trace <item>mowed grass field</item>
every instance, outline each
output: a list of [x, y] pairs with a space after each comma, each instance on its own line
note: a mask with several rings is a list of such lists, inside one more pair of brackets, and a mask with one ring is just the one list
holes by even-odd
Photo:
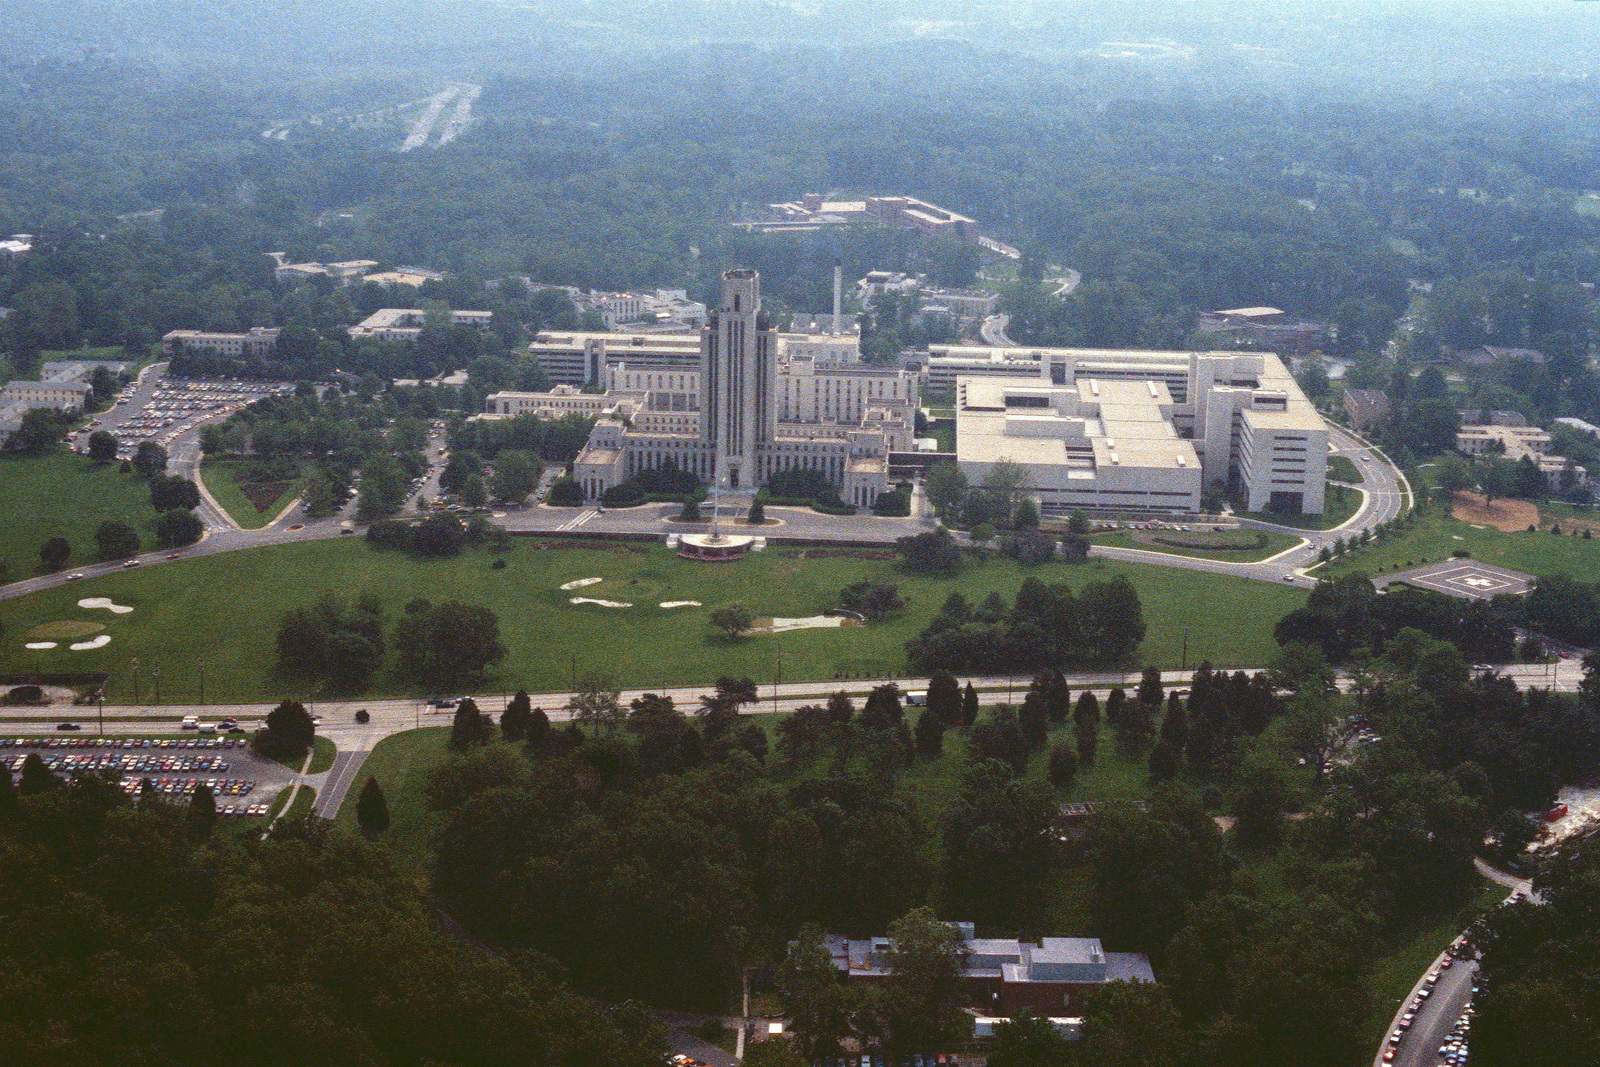
[[137, 530], [147, 550], [155, 547], [153, 530], [158, 513], [150, 506], [148, 484], [133, 473], [121, 474], [117, 463], [99, 465], [76, 453], [63, 451], [40, 457], [0, 456], [0, 558], [8, 565], [10, 581], [39, 574], [39, 548], [45, 540], [56, 535], [67, 539], [73, 550], [65, 569], [80, 566], [96, 558], [95, 530], [104, 521], [121, 520]]
[[[0, 602], [0, 670], [91, 670], [111, 673], [108, 703], [131, 698], [130, 661], [137, 658], [147, 700], [151, 673], [158, 666], [166, 702], [197, 702], [202, 663], [209, 702], [247, 702], [320, 696], [304, 680], [277, 675], [274, 638], [283, 611], [332, 593], [352, 597], [366, 590], [378, 596], [391, 622], [414, 597], [487, 606], [498, 612], [507, 659], [472, 688], [479, 692], [560, 691], [588, 671], [609, 671], [624, 686], [652, 687], [703, 682], [724, 674], [748, 675], [761, 681], [875, 677], [905, 673], [903, 643], [921, 631], [951, 592], [959, 589], [974, 606], [992, 590], [1010, 602], [1027, 574], [1075, 586], [1123, 573], [1137, 587], [1149, 630], [1139, 661], [1177, 668], [1187, 632], [1189, 664], [1259, 665], [1275, 650], [1271, 629], [1280, 616], [1303, 602], [1304, 593], [1243, 578], [1105, 560], [1076, 564], [1054, 563], [1029, 570], [1001, 557], [970, 565], [954, 580], [902, 575], [891, 562], [833, 557], [797, 559], [779, 548], [724, 565], [686, 561], [654, 544], [636, 552], [579, 547], [542, 551], [532, 538], [515, 538], [499, 571], [491, 554], [473, 550], [451, 559], [427, 560], [376, 550], [356, 539], [289, 545], [186, 559], [92, 578]], [[708, 626], [708, 614], [718, 606], [742, 602], [757, 616], [816, 616], [848, 585], [869, 578], [897, 582], [908, 608], [896, 618], [866, 627], [811, 629], [728, 641]], [[104, 623], [112, 643], [93, 651], [25, 650], [20, 635], [41, 623], [84, 618]], [[368, 692], [427, 696], [433, 691], [382, 670]], [[76, 607], [79, 598], [103, 596], [135, 610], [119, 615]], [[631, 603], [630, 609], [568, 603], [572, 596]], [[561, 583], [600, 577], [600, 583], [562, 592]], [[663, 609], [661, 601], [699, 600], [701, 606]]]
[[306, 478], [302, 475], [288, 482], [280, 493], [263, 509], [259, 509], [239, 484], [236, 474], [249, 461], [208, 459], [202, 466], [202, 475], [207, 490], [239, 526], [246, 529], [259, 529], [275, 519], [282, 510], [303, 489]]
[[1372, 544], [1312, 572], [1318, 576], [1337, 576], [1361, 569], [1381, 582], [1384, 573], [1429, 561], [1436, 562], [1458, 551], [1468, 551], [1474, 559], [1535, 575], [1562, 573], [1586, 582], [1600, 582], [1600, 540], [1538, 532], [1504, 532], [1459, 521], [1434, 504], [1417, 513], [1413, 529], [1380, 545]]

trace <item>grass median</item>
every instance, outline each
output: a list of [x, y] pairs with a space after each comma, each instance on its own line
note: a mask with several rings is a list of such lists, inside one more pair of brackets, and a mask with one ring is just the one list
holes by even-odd
[[98, 464], [84, 456], [64, 451], [36, 457], [0, 455], [0, 486], [4, 487], [5, 506], [0, 509], [0, 561], [6, 565], [10, 582], [38, 574], [40, 545], [51, 536], [67, 539], [72, 551], [63, 569], [70, 570], [94, 562], [97, 550], [94, 534], [101, 522], [123, 521], [135, 529], [147, 549], [154, 547], [154, 527], [158, 514], [150, 505], [148, 484], [134, 473], [122, 474], [118, 463]]
[[258, 529], [273, 521], [303, 489], [306, 478], [298, 466], [292, 478], [261, 482], [248, 478], [246, 474], [260, 465], [254, 460], [209, 458], [202, 464], [202, 475], [207, 490], [239, 526], [246, 529]]

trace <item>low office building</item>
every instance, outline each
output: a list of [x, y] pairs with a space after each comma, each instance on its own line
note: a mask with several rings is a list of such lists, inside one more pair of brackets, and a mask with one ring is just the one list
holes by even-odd
[[1484, 424], [1462, 424], [1457, 435], [1457, 450], [1469, 456], [1503, 456], [1507, 461], [1518, 462], [1526, 458], [1543, 474], [1547, 485], [1553, 492], [1566, 492], [1575, 487], [1587, 485], [1589, 481], [1586, 468], [1567, 457], [1550, 452], [1552, 435], [1541, 428], [1522, 425]]
[[722, 302], [698, 337], [691, 362], [686, 337], [674, 337], [671, 348], [655, 352], [660, 362], [636, 362], [626, 357], [650, 352], [644, 340], [613, 346], [621, 335], [585, 335], [581, 348], [606, 387], [604, 394], [583, 394], [568, 385], [545, 393], [499, 392], [487, 398], [485, 418], [576, 413], [599, 419], [574, 465], [574, 475], [589, 499], [639, 473], [669, 462], [709, 483], [734, 491], [753, 491], [775, 473], [792, 468], [815, 469], [839, 488], [846, 503], [868, 507], [888, 486], [888, 453], [910, 449], [917, 398], [917, 378], [899, 367], [867, 367], [849, 358], [855, 351], [852, 338], [803, 337], [788, 346], [762, 313], [758, 277], [752, 270], [732, 270], [725, 275]]
[[[975, 938], [973, 923], [959, 922], [949, 924], [959, 933], [964, 956], [962, 979], [970, 1002], [1010, 1017], [1024, 1010], [1046, 1017], [1081, 1012], [1088, 995], [1111, 981], [1155, 981], [1148, 958], [1143, 953], [1107, 953], [1097, 938], [1045, 937], [1036, 943], [1014, 939]], [[890, 977], [889, 956], [895, 943], [887, 937], [853, 939], [827, 934], [824, 941], [836, 965], [851, 982], [880, 982]]]
[[266, 358], [274, 348], [279, 331], [277, 327], [255, 327], [243, 332], [219, 332], [188, 330], [172, 330], [162, 338], [162, 356], [169, 359], [183, 352], [235, 359], [248, 358]]
[[[416, 309], [386, 308], [378, 310], [347, 331], [352, 339], [415, 340], [425, 324], [428, 312]], [[453, 310], [449, 312], [451, 325], [488, 329], [492, 318], [492, 312], [473, 310]]]
[[80, 379], [59, 379], [39, 381], [15, 380], [8, 382], [0, 396], [0, 403], [10, 404], [15, 403], [23, 405], [27, 408], [49, 408], [71, 411], [81, 409], [85, 398], [92, 389], [88, 383]]
[[1391, 405], [1388, 395], [1383, 390], [1346, 388], [1342, 394], [1342, 401], [1350, 426], [1359, 432], [1365, 433], [1382, 423], [1390, 415]]
[[815, 231], [827, 228], [876, 224], [899, 228], [915, 228], [931, 234], [948, 236], [954, 239], [975, 242], [979, 241], [979, 227], [971, 218], [919, 199], [899, 196], [875, 196], [853, 201], [826, 201], [821, 194], [811, 193], [796, 201], [769, 204], [760, 214], [732, 224], [751, 231], [773, 233]]
[[[1195, 512], [1206, 492], [1225, 487], [1243, 496], [1246, 510], [1320, 514], [1324, 509], [1327, 427], [1276, 355], [1261, 353], [1166, 352], [1042, 348], [1012, 363], [1013, 373], [958, 374], [955, 399], [958, 463], [971, 481], [980, 482], [997, 463], [1009, 460], [1024, 469], [1024, 485], [1045, 511], [1144, 512]], [[983, 366], [997, 371], [1008, 363], [1004, 358]]]

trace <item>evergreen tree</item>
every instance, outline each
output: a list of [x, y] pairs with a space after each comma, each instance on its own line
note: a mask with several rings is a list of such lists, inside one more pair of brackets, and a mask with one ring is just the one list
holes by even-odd
[[542, 754], [548, 750], [554, 738], [554, 729], [546, 713], [540, 708], [535, 708], [529, 716], [524, 749], [531, 754]]
[[1075, 782], [1079, 767], [1078, 757], [1070, 745], [1064, 741], [1055, 745], [1051, 750], [1048, 763], [1048, 776], [1053, 785], [1062, 790], [1070, 789]]
[[1116, 726], [1121, 720], [1126, 702], [1125, 692], [1120, 688], [1114, 688], [1108, 695], [1105, 711], [1106, 719], [1112, 726]]
[[1142, 671], [1141, 680], [1136, 693], [1136, 699], [1154, 709], [1162, 703], [1164, 693], [1161, 673], [1159, 669], [1153, 666], [1145, 666]]
[[20, 795], [29, 795], [45, 792], [57, 787], [62, 783], [48, 768], [37, 752], [27, 754], [23, 762], [17, 790]]
[[452, 724], [449, 746], [452, 751], [462, 751], [470, 747], [486, 743], [488, 739], [484, 726], [484, 718], [472, 698], [464, 698], [458, 703]]
[[854, 717], [855, 711], [853, 702], [847, 694], [842, 691], [836, 691], [829, 697], [826, 707], [827, 716], [830, 724], [837, 728], [849, 724]]
[[979, 705], [978, 696], [973, 685], [969, 680], [963, 693], [962, 714], [962, 725], [969, 730], [977, 720]]
[[962, 696], [959, 684], [953, 675], [944, 671], [936, 671], [929, 677], [926, 700], [927, 710], [935, 715], [947, 726], [955, 726], [960, 724]]
[[1173, 753], [1181, 755], [1187, 743], [1187, 727], [1184, 703], [1175, 690], [1168, 696], [1166, 712], [1161, 724], [1160, 735], [1160, 742], [1166, 744]]
[[[1101, 713], [1098, 699], [1093, 692], [1085, 691], [1080, 696], [1076, 704], [1073, 715], [1075, 723], [1081, 726], [1085, 724], [1093, 724], [1097, 729], [1101, 719]], [[1114, 691], [1112, 695], [1114, 697], [1118, 691]]]
[[1058, 669], [1050, 672], [1050, 682], [1047, 692], [1047, 712], [1051, 724], [1059, 725], [1065, 722], [1071, 710], [1071, 697], [1070, 688], [1063, 673]]
[[1075, 737], [1082, 766], [1087, 767], [1094, 765], [1097, 753], [1099, 729], [1098, 717], [1092, 719], [1084, 718], [1075, 720]]
[[1049, 725], [1048, 714], [1044, 695], [1036, 689], [1030, 691], [1025, 697], [1018, 716], [1020, 730], [1030, 749], [1036, 749], [1044, 744], [1048, 734]]
[[376, 779], [369, 776], [359, 796], [356, 809], [358, 826], [365, 833], [378, 833], [387, 830], [390, 825], [390, 815], [386, 799]]
[[1150, 777], [1156, 781], [1165, 781], [1175, 777], [1179, 769], [1181, 760], [1180, 756], [1165, 739], [1159, 741], [1152, 748], [1148, 762]]
[[203, 781], [197, 784], [189, 805], [186, 821], [199, 837], [208, 838], [216, 825], [217, 813], [215, 797], [210, 787]]
[[926, 758], [935, 758], [942, 754], [942, 739], [948, 724], [931, 708], [927, 708], [918, 718], [915, 729], [915, 740], [918, 753]]
[[527, 737], [532, 710], [530, 697], [525, 690], [519, 690], [508, 703], [500, 724], [502, 733], [508, 741], [522, 741]]
[[17, 794], [8, 765], [0, 767], [0, 791], [0, 818], [6, 817], [17, 810], [18, 806]]

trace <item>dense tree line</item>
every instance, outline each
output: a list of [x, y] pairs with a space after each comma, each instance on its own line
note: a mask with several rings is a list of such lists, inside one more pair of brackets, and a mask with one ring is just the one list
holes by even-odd
[[187, 814], [146, 791], [131, 800], [115, 785], [90, 774], [67, 780], [24, 772], [24, 795], [12, 791], [10, 774], [0, 775], [0, 890], [11, 935], [4, 939], [0, 1036], [11, 1059], [37, 1063], [65, 1056], [78, 1063], [186, 1064], [204, 1061], [267, 1065], [325, 1059], [336, 1044], [340, 1062], [363, 1064], [588, 1064], [596, 1061], [644, 1066], [661, 1058], [661, 1035], [646, 1017], [624, 1009], [610, 1015], [571, 993], [532, 960], [507, 961], [461, 941], [380, 853], [340, 835], [310, 826], [284, 826], [264, 842], [258, 833], [222, 833], [193, 812], [206, 806], [201, 795]]
[[1139, 596], [1124, 576], [1086, 583], [1077, 594], [1066, 582], [1046, 583], [1032, 576], [1025, 579], [1012, 605], [993, 592], [974, 608], [960, 593], [952, 593], [927, 627], [906, 645], [908, 662], [919, 672], [936, 669], [977, 673], [1030, 672], [1055, 663], [1115, 663], [1124, 661], [1136, 650], [1146, 633]]

